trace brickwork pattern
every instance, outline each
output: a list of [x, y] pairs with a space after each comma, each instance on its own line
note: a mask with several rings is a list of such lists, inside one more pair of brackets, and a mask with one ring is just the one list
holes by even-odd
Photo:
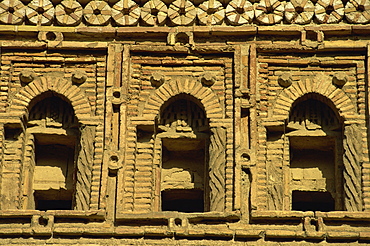
[[[303, 243], [365, 244], [370, 242], [369, 222], [370, 218], [370, 182], [368, 109], [369, 43], [367, 39], [369, 28], [365, 25], [369, 20], [368, 1], [216, 1], [84, 1], [4, 1], [0, 3], [0, 112], [0, 244], [74, 244], [78, 238], [80, 244], [235, 245], [255, 244], [259, 245]], [[76, 191], [73, 210], [52, 210], [42, 211], [30, 209], [33, 197], [32, 180], [36, 159], [38, 136], [29, 131], [33, 124], [27, 116], [32, 107], [50, 95], [59, 97], [74, 108], [78, 124], [74, 130], [79, 132], [75, 165]], [[203, 185], [205, 212], [188, 213], [175, 211], [162, 211], [162, 155], [169, 133], [161, 120], [162, 113], [178, 99], [191, 101], [206, 119], [186, 132], [174, 132], [174, 140], [188, 138], [205, 142], [204, 147], [206, 181]], [[294, 148], [303, 148], [307, 140], [326, 138], [335, 163], [332, 169], [336, 178], [335, 189], [317, 185], [319, 192], [335, 191], [335, 211], [303, 211], [293, 208], [292, 164]], [[327, 120], [333, 117], [337, 119], [311, 129], [305, 128], [316, 119]], [[202, 126], [205, 121], [209, 124], [203, 132], [190, 132]], [[303, 185], [303, 177], [299, 191], [313, 191]], [[317, 105], [326, 105], [317, 111]]]

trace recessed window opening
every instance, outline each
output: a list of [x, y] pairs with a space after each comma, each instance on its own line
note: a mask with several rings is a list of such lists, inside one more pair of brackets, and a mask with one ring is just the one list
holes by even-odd
[[79, 136], [78, 125], [78, 121], [75, 116], [74, 111], [71, 105], [52, 92], [51, 91], [43, 94], [31, 103], [34, 103], [30, 110], [27, 126], [27, 133], [33, 135], [33, 147], [30, 168], [32, 175], [30, 179], [29, 195], [30, 199], [29, 208], [40, 210], [71, 210], [74, 206], [75, 182], [75, 172], [76, 146]]
[[[43, 142], [43, 137], [39, 137], [42, 141], [36, 141], [36, 145], [35, 149], [36, 153], [35, 167], [33, 185], [34, 193], [35, 209], [40, 210], [68, 210], [72, 209], [72, 204], [74, 188], [74, 146], [70, 146], [63, 144], [52, 144]], [[74, 139], [68, 139], [69, 144], [73, 143]], [[55, 141], [59, 138], [57, 136], [53, 136]], [[60, 142], [63, 143], [63, 139], [56, 142]]]
[[342, 163], [340, 158], [341, 154], [342, 128], [342, 122], [338, 116], [337, 112], [333, 110], [333, 107], [329, 107], [330, 101], [318, 94], [310, 93], [296, 100], [290, 113], [289, 122], [287, 126], [290, 148], [290, 191], [292, 195], [292, 209], [303, 211], [324, 211], [341, 210], [343, 205], [342, 198], [342, 176], [340, 166]]
[[[291, 161], [290, 165], [291, 179], [291, 190], [301, 190], [323, 193], [327, 193], [331, 196], [336, 194], [335, 165], [335, 156], [334, 152], [335, 142], [334, 138], [324, 137], [290, 137], [290, 157]], [[312, 203], [313, 205], [312, 209], [308, 209], [311, 203], [307, 203], [305, 208], [312, 211], [317, 210], [316, 206]], [[296, 206], [293, 200], [292, 207]], [[334, 210], [333, 206], [332, 210]]]
[[204, 212], [205, 167], [205, 140], [193, 139], [162, 139], [162, 178], [161, 187], [162, 211], [196, 212]]
[[209, 210], [209, 189], [208, 184], [209, 180], [208, 167], [209, 124], [204, 109], [199, 101], [195, 98], [186, 94], [179, 94], [166, 102], [161, 108], [161, 113], [158, 120], [157, 135], [162, 143], [162, 153], [161, 180], [160, 189], [161, 205], [160, 210], [165, 211], [194, 212], [203, 212]]

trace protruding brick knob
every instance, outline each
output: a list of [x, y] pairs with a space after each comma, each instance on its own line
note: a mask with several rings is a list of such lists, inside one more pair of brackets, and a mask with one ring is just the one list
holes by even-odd
[[85, 72], [80, 70], [75, 71], [72, 75], [72, 82], [77, 83], [75, 84], [80, 84], [84, 83], [87, 79], [87, 76]]
[[151, 80], [151, 84], [155, 87], [157, 87], [161, 86], [164, 82], [164, 76], [161, 74], [157, 72], [153, 73], [150, 80]]
[[285, 88], [290, 86], [292, 83], [292, 79], [290, 74], [289, 73], [285, 73], [280, 76], [279, 75], [278, 81], [279, 85]]
[[34, 70], [29, 69], [25, 69], [21, 71], [19, 77], [21, 82], [24, 83], [28, 83], [32, 82], [35, 78], [36, 77], [33, 71]]
[[334, 84], [340, 87], [344, 86], [348, 80], [348, 76], [345, 73], [341, 72], [339, 73], [335, 73], [333, 77], [333, 81], [332, 79], [333, 84]]
[[202, 77], [201, 80], [202, 84], [206, 86], [211, 86], [215, 83], [216, 77], [215, 79], [215, 75], [213, 75], [213, 74], [209, 72], [205, 72]]

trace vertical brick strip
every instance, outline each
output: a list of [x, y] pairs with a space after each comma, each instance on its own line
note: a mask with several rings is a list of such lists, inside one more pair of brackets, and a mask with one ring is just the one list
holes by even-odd
[[[366, 115], [365, 120], [366, 118], [367, 137], [364, 137], [364, 141], [363, 142], [365, 146], [364, 146], [363, 150], [365, 158], [364, 158], [362, 170], [363, 194], [364, 204], [364, 208], [365, 212], [370, 210], [370, 171], [369, 154], [369, 150], [368, 141], [370, 134], [369, 119], [369, 115]], [[367, 79], [367, 83], [365, 87], [367, 90], [365, 101], [367, 103], [366, 108], [367, 106], [366, 114], [369, 114], [370, 104], [369, 96], [370, 90], [369, 86], [370, 70], [370, 43], [368, 43], [367, 48], [367, 54], [366, 59], [367, 59], [365, 63], [367, 67], [366, 66]]]

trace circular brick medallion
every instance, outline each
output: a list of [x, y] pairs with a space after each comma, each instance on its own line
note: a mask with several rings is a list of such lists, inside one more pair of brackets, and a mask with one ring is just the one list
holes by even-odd
[[27, 6], [26, 11], [25, 9], [26, 16], [30, 23], [34, 25], [50, 25], [52, 22], [54, 16], [55, 10], [53, 4], [48, 0], [32, 0]]
[[83, 14], [85, 19], [88, 24], [93, 25], [106, 25], [109, 21], [111, 17], [111, 9], [107, 2], [98, 0], [96, 1], [92, 1], [87, 4], [83, 11]]
[[196, 17], [196, 8], [193, 3], [187, 0], [177, 0], [173, 2], [172, 2], [168, 10], [168, 15], [171, 21], [176, 25], [189, 25], [193, 23]]
[[12, 25], [20, 24], [24, 21], [25, 13], [25, 7], [21, 1], [17, 0], [5, 0], [0, 3], [0, 22], [4, 24], [14, 24]]
[[259, 4], [257, 6], [255, 10], [255, 14], [257, 21], [261, 23], [262, 24], [270, 25], [278, 23], [282, 21], [284, 13], [284, 7], [283, 3], [277, 0], [261, 0]]
[[368, 0], [349, 0], [346, 5], [344, 11], [346, 19], [351, 23], [362, 24], [368, 23], [370, 20], [370, 1]]
[[61, 3], [56, 6], [55, 12], [55, 16], [57, 21], [60, 25], [67, 26], [73, 26], [77, 25], [81, 22], [83, 13], [83, 9], [79, 3], [77, 1], [73, 0], [63, 0]]
[[206, 1], [200, 4], [198, 8], [197, 9], [197, 14], [199, 21], [200, 24], [205, 25], [217, 25], [221, 24], [225, 17], [225, 10], [220, 2], [215, 0], [209, 0], [211, 1]]
[[308, 24], [310, 23], [312, 19], [314, 14], [315, 8], [314, 4], [309, 0], [292, 0], [286, 4], [285, 9], [285, 18], [289, 23], [296, 24]]
[[343, 2], [340, 0], [320, 0], [316, 3], [315, 8], [315, 15], [318, 22], [328, 24], [334, 23], [338, 23], [343, 17], [344, 13], [344, 9]]
[[254, 8], [252, 4], [247, 0], [234, 0], [230, 2], [229, 3], [226, 8], [226, 17], [229, 22], [233, 25], [241, 25], [249, 23], [251, 23], [254, 17]]
[[131, 0], [121, 0], [115, 4], [112, 8], [112, 17], [117, 24], [123, 26], [127, 26], [136, 25], [138, 22], [140, 18], [141, 10], [138, 4]]
[[150, 0], [142, 7], [141, 12], [141, 19], [143, 20], [145, 24], [153, 26], [156, 25], [163, 25], [165, 22], [167, 17], [167, 13], [168, 11], [167, 7], [162, 1], [158, 0]]

